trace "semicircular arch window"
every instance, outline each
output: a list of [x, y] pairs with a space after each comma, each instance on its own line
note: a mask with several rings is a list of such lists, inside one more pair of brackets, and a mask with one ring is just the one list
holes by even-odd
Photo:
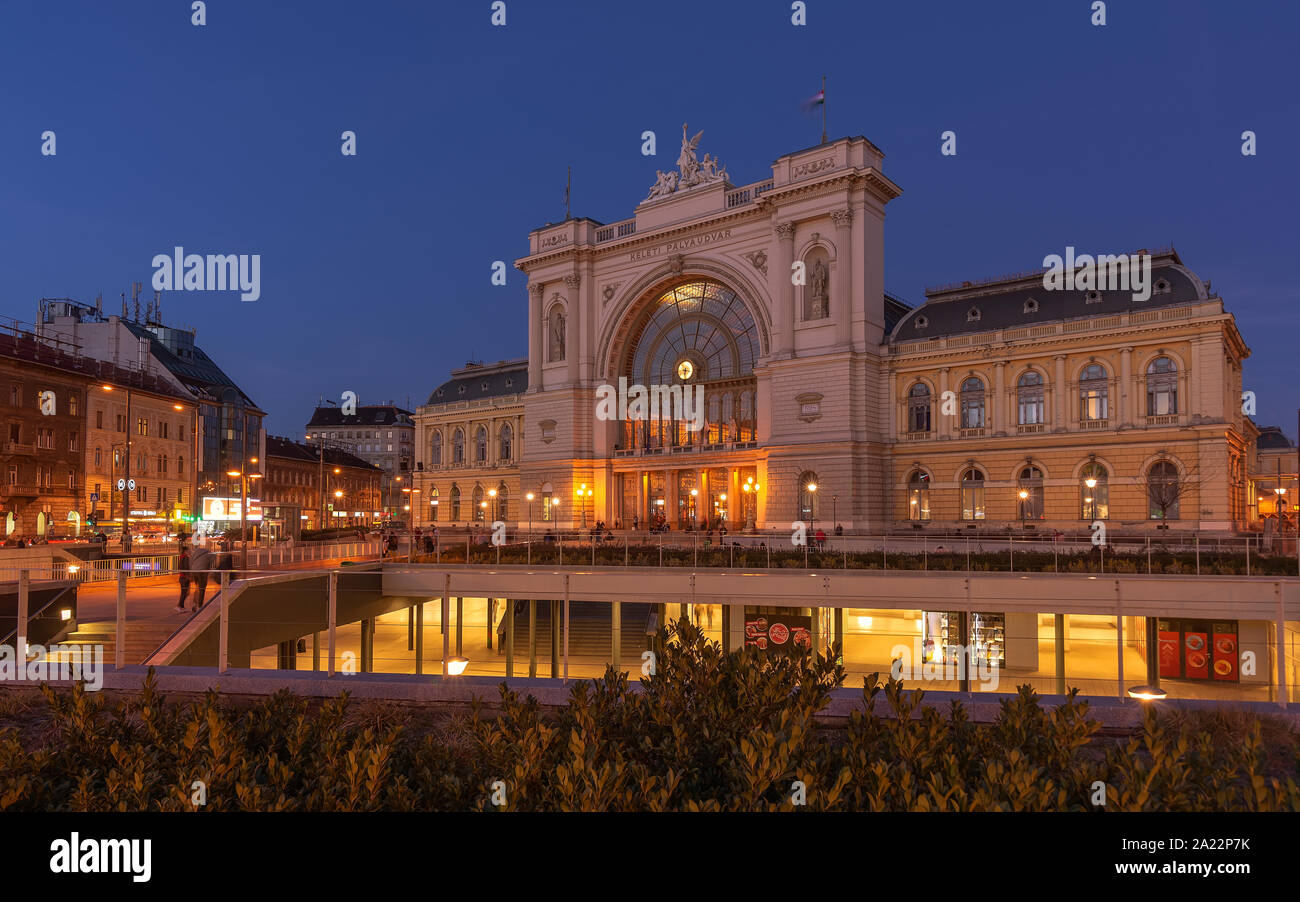
[[683, 382], [711, 382], [749, 377], [760, 354], [759, 330], [744, 301], [725, 285], [709, 280], [694, 280], [671, 287], [651, 300], [637, 319], [622, 372], [631, 379], [646, 385], [665, 385]]

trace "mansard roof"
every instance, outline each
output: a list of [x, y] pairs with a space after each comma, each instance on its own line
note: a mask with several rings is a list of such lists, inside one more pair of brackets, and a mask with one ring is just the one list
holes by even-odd
[[926, 290], [926, 302], [902, 317], [889, 336], [889, 343], [927, 340], [950, 335], [988, 331], [1204, 301], [1210, 297], [1205, 283], [1183, 265], [1175, 250], [1169, 248], [1152, 254], [1150, 296], [1146, 301], [1135, 300], [1131, 290], [1112, 290], [1090, 291], [1070, 289], [1045, 290], [1044, 282], [1045, 269], [1013, 276], [961, 284]]

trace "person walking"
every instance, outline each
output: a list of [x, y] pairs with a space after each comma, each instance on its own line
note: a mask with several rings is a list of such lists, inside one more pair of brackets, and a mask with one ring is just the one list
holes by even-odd
[[179, 577], [180, 595], [175, 608], [177, 612], [185, 612], [185, 603], [190, 591], [191, 581], [190, 568], [191, 564], [189, 547], [182, 545], [177, 563], [177, 569]]
[[195, 595], [191, 605], [191, 610], [197, 612], [203, 606], [209, 574], [214, 562], [212, 553], [207, 548], [197, 548], [190, 558], [190, 570], [195, 591]]

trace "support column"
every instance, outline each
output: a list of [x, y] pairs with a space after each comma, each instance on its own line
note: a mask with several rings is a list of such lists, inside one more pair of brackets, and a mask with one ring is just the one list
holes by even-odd
[[1132, 426], [1134, 413], [1132, 403], [1134, 396], [1132, 381], [1132, 347], [1126, 347], [1121, 350], [1121, 366], [1119, 390], [1119, 401], [1120, 405], [1119, 418], [1121, 428], [1128, 428]]
[[1056, 694], [1063, 696], [1066, 692], [1065, 657], [1065, 615], [1057, 612], [1054, 616], [1054, 635]]
[[550, 607], [551, 667], [551, 679], [559, 678], [560, 674], [560, 603], [556, 600], [549, 601]]
[[537, 602], [534, 598], [528, 601], [529, 607], [529, 670], [528, 674], [530, 678], [536, 678], [537, 674]]
[[[546, 329], [546, 324], [543, 320], [542, 304], [544, 285], [539, 282], [529, 284], [529, 310], [528, 383], [530, 392], [541, 390], [541, 370], [543, 358], [543, 339]], [[515, 433], [519, 435], [522, 440], [522, 433]]]
[[505, 633], [504, 646], [506, 662], [505, 667], [505, 674], [507, 678], [514, 677], [514, 635], [515, 625], [514, 621], [515, 607], [515, 599], [505, 599], [506, 608], [505, 613]]
[[949, 367], [942, 367], [940, 373], [939, 396], [936, 400], [936, 405], [934, 413], [937, 420], [935, 424], [937, 427], [936, 431], [939, 439], [951, 438], [951, 424], [955, 417], [944, 413], [945, 399], [946, 393], [950, 390]]
[[621, 643], [622, 639], [621, 602], [615, 601], [611, 603], [611, 664], [616, 672], [621, 671]]
[[580, 379], [579, 362], [582, 339], [581, 334], [581, 303], [580, 292], [581, 278], [576, 273], [563, 277], [566, 288], [567, 305], [566, 314], [565, 358], [567, 367], [567, 380], [570, 385], [576, 385]]
[[791, 279], [794, 250], [795, 223], [791, 222], [775, 223], [774, 231], [778, 239], [770, 286], [775, 303], [774, 319], [774, 358], [786, 358], [792, 356], [795, 318], [794, 301], [794, 286]]
[[456, 599], [456, 655], [461, 656], [463, 652], [463, 597], [458, 596]]
[[414, 607], [415, 615], [415, 675], [423, 675], [424, 643], [424, 611], [425, 603], [423, 599]]
[[1058, 354], [1055, 358], [1055, 373], [1053, 391], [1053, 404], [1052, 419], [1054, 432], [1065, 432], [1067, 427], [1066, 372], [1066, 357]]
[[853, 312], [851, 283], [853, 258], [851, 229], [853, 218], [853, 214], [850, 208], [831, 212], [831, 217], [836, 229], [836, 255], [833, 292], [831, 302], [833, 306], [832, 313], [836, 323], [837, 344], [850, 346], [852, 338], [852, 318]]
[[998, 361], [995, 365], [995, 383], [992, 402], [992, 424], [993, 430], [997, 436], [1005, 436], [1007, 432], [1007, 412], [1008, 402], [1005, 389], [1005, 361]]

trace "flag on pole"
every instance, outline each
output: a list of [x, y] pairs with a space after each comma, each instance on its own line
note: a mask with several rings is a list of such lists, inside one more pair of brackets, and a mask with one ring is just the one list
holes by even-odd
[[825, 103], [825, 91], [824, 88], [803, 103], [803, 110], [806, 114], [812, 112]]

